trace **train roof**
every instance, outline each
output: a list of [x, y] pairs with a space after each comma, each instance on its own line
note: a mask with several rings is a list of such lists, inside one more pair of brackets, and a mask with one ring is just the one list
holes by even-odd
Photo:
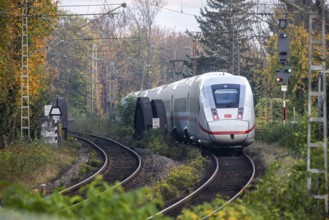
[[231, 73], [225, 72], [210, 72], [202, 74], [186, 78], [167, 84], [157, 87], [149, 89], [143, 91], [133, 92], [126, 96], [132, 95], [133, 96], [138, 96], [142, 95], [143, 96], [147, 96], [149, 92], [154, 92], [158, 93], [162, 90], [168, 87], [172, 87], [174, 89], [179, 85], [186, 84], [190, 85], [194, 82], [198, 80], [199, 80], [204, 84], [212, 83], [214, 79], [219, 79], [224, 80], [224, 79], [228, 81], [232, 80], [232, 77], [234, 77], [234, 82], [239, 83], [243, 83], [243, 84], [247, 83], [247, 79], [246, 78], [242, 76], [232, 75]]
[[198, 75], [182, 79], [178, 81], [173, 82], [167, 85], [180, 84], [185, 84], [185, 83], [189, 84], [197, 80], [202, 80], [206, 79], [210, 77], [211, 78], [216, 77], [220, 77], [235, 76], [230, 73], [224, 72], [207, 72], [209, 73], [205, 73]]
[[[200, 81], [203, 84], [224, 83], [231, 83], [248, 84], [248, 80], [243, 76], [234, 75], [230, 73], [224, 72], [208, 72], [210, 73], [206, 73], [189, 78], [187, 78], [187, 79], [190, 85], [191, 84], [196, 81]], [[179, 81], [177, 82], [182, 83], [184, 83], [185, 82]]]

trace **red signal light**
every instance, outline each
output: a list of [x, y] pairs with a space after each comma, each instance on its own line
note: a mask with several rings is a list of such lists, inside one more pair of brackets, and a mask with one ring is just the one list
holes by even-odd
[[276, 80], [276, 82], [280, 83], [284, 80], [281, 78], [277, 77]]

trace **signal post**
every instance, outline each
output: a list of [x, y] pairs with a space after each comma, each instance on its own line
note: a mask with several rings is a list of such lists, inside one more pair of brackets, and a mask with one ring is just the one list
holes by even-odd
[[57, 104], [56, 106], [52, 106], [50, 110], [49, 115], [50, 116], [53, 118], [55, 125], [54, 130], [55, 128], [55, 142], [57, 145], [61, 143], [62, 139], [62, 125], [60, 121], [60, 118], [62, 115], [61, 109], [60, 109]]
[[289, 21], [285, 18], [281, 19], [279, 19], [279, 28], [282, 30], [278, 32], [278, 53], [279, 63], [282, 67], [281, 69], [277, 70], [276, 81], [277, 83], [281, 84], [281, 90], [283, 93], [283, 123], [285, 127], [286, 119], [286, 102], [285, 98], [286, 94], [288, 81], [292, 74], [292, 70], [291, 66], [288, 65], [288, 60], [290, 52], [289, 45], [289, 38], [288, 34], [284, 31], [287, 27]]
[[287, 85], [281, 85], [281, 90], [283, 93], [283, 123], [284, 127], [286, 123], [286, 102], [285, 97], [287, 89]]

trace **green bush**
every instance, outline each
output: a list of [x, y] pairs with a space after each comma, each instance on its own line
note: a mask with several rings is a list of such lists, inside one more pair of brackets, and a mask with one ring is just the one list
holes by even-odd
[[284, 135], [291, 135], [291, 131], [290, 126], [283, 126], [283, 124], [273, 123], [268, 123], [267, 125], [263, 127], [263, 129], [257, 131], [256, 138], [258, 140], [265, 141], [263, 142], [270, 143], [274, 143], [278, 142], [282, 139]]
[[128, 141], [129, 143], [132, 142], [132, 137], [134, 132], [134, 128], [132, 126], [128, 126], [121, 123], [116, 122], [114, 126], [116, 126], [115, 127], [113, 135], [115, 136], [110, 138], [117, 138], [121, 140]]
[[97, 158], [97, 152], [94, 150], [90, 150], [89, 153], [89, 158], [88, 165], [90, 165], [92, 167], [101, 167], [103, 163], [103, 161]]
[[173, 200], [177, 198], [179, 194], [179, 192], [176, 187], [171, 185], [165, 181], [160, 181], [156, 186], [154, 192], [155, 190], [155, 198], [158, 198], [164, 201], [168, 201]]
[[90, 166], [95, 167], [101, 167], [103, 163], [103, 161], [98, 159], [90, 159], [88, 163]]
[[[72, 207], [73, 204], [82, 200], [81, 196], [68, 197], [56, 193], [45, 200], [40, 194], [32, 192], [20, 185], [13, 185], [9, 186], [1, 193], [0, 198], [2, 202], [2, 208], [0, 211], [0, 218], [3, 219], [6, 215], [8, 219], [12, 219], [19, 212], [23, 219], [25, 219], [30, 216], [33, 216], [33, 219], [44, 219], [45, 216], [51, 219], [108, 219], [130, 219], [143, 220], [159, 211], [155, 208], [161, 203], [157, 200], [146, 203], [145, 195], [145, 191], [141, 190], [129, 192], [126, 193], [121, 186], [114, 188], [98, 178], [82, 190], [87, 199], [87, 200]], [[169, 219], [162, 216], [157, 216], [157, 219]]]
[[189, 166], [193, 167], [195, 170], [199, 170], [199, 171], [204, 169], [209, 162], [209, 161], [205, 159], [205, 158], [200, 155], [199, 156], [195, 158], [192, 160], [191, 161], [189, 164]]
[[133, 129], [134, 123], [134, 116], [136, 104], [137, 97], [135, 96], [130, 96], [126, 98], [125, 99], [117, 108], [117, 113], [118, 119], [122, 125], [124, 125], [127, 127], [132, 127]]
[[257, 131], [256, 135], [256, 139], [264, 142], [269, 144], [274, 143], [278, 143], [281, 147], [286, 147], [293, 150], [296, 155], [305, 156], [306, 152], [306, 142], [307, 144], [306, 135], [307, 128], [306, 125], [306, 118], [304, 117], [299, 120], [296, 124], [286, 124], [286, 127], [282, 124], [272, 123], [267, 124], [263, 129]]
[[188, 188], [191, 187], [195, 186], [199, 179], [198, 175], [198, 171], [196, 170], [192, 167], [186, 165], [182, 165], [172, 169], [168, 174], [167, 178], [166, 179], [168, 183], [175, 187], [179, 190], [183, 190]]
[[82, 164], [82, 166], [80, 168], [79, 172], [79, 176], [82, 175], [84, 175], [90, 172], [92, 168], [90, 165], [86, 164]]
[[189, 150], [190, 152], [189, 146], [185, 144], [181, 144], [177, 142], [165, 131], [161, 129], [150, 129], [152, 130], [145, 131], [143, 140], [136, 141], [134, 142], [136, 147], [141, 148], [149, 149], [156, 153], [158, 153], [161, 155], [177, 160], [185, 160], [188, 158]]
[[177, 199], [183, 194], [187, 192], [197, 184], [200, 180], [199, 175], [200, 177], [200, 172], [194, 168], [190, 166], [184, 165], [180, 165], [170, 170], [165, 178], [158, 182], [153, 186], [149, 187], [150, 189], [147, 197], [151, 201], [155, 198], [162, 200], [166, 202]]

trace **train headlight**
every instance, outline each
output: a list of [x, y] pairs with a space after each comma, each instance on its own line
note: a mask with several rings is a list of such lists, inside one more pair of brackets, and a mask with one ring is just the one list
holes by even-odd
[[219, 120], [219, 115], [218, 117], [217, 109], [213, 109], [212, 107], [211, 111], [213, 116], [213, 118], [215, 121]]
[[239, 108], [238, 110], [238, 114], [237, 118], [238, 120], [242, 120], [243, 118], [243, 113], [244, 109], [243, 108]]

